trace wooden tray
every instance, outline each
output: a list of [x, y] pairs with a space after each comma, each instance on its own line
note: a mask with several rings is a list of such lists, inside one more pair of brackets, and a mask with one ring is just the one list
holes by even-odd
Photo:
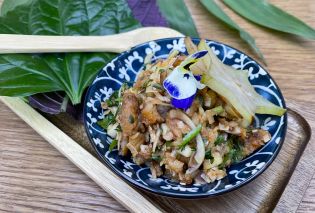
[[[234, 212], [235, 210], [248, 212], [249, 211], [269, 212], [275, 208], [299, 160], [299, 159], [310, 139], [311, 133], [310, 127], [304, 118], [300, 114], [290, 109], [288, 111], [288, 130], [285, 141], [279, 154], [275, 160], [267, 170], [256, 179], [247, 185], [237, 190], [215, 198], [195, 200], [182, 200], [163, 197], [151, 194], [146, 192], [142, 192], [149, 200], [160, 208], [168, 212], [204, 212], [209, 210], [217, 212]], [[83, 147], [95, 156], [94, 150], [89, 143], [83, 125], [66, 114], [57, 116], [46, 116], [49, 120], [66, 133]], [[292, 197], [288, 196], [286, 202], [290, 202], [289, 199], [294, 200], [294, 196]], [[299, 204], [295, 201], [294, 205], [290, 204], [292, 209]]]

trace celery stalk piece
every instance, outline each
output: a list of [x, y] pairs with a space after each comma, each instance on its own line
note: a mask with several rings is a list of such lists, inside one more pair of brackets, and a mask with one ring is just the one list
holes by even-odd
[[209, 58], [207, 57], [202, 58], [208, 60], [204, 63], [210, 63], [210, 68], [205, 72], [203, 74], [201, 82], [206, 85], [221, 96], [225, 98], [238, 112], [242, 116], [243, 120], [243, 124], [245, 127], [251, 124], [253, 117], [255, 113], [276, 115], [280, 116], [284, 114], [286, 110], [272, 103], [265, 99], [256, 92], [253, 87], [250, 83], [248, 79], [247, 72], [239, 70], [237, 70], [230, 66], [223, 64], [217, 57], [213, 52], [211, 48], [206, 44], [205, 40], [202, 40], [198, 46], [199, 51], [203, 50], [207, 50]]

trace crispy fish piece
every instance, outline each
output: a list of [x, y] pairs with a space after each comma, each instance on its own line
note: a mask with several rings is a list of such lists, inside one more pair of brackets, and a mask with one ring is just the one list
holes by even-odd
[[139, 127], [139, 118], [138, 120], [139, 114], [139, 103], [137, 98], [135, 94], [130, 92], [126, 92], [125, 94], [124, 92], [122, 104], [119, 116], [119, 119], [123, 134], [124, 135], [129, 136], [133, 135], [138, 131]]

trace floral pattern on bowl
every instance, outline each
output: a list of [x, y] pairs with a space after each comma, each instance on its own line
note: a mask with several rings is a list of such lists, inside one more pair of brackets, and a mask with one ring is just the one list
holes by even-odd
[[[285, 136], [287, 119], [286, 114], [281, 117], [266, 115], [259, 115], [255, 116], [255, 126], [259, 126], [270, 132], [272, 139], [263, 147], [245, 159], [238, 163], [230, 166], [227, 170], [227, 175], [224, 179], [208, 184], [199, 184], [185, 185], [175, 182], [163, 177], [152, 180], [149, 167], [135, 165], [130, 157], [119, 156], [117, 150], [109, 151], [109, 146], [111, 139], [101, 127], [97, 125], [97, 121], [104, 117], [101, 103], [110, 97], [114, 91], [119, 89], [124, 82], [133, 82], [136, 78], [138, 72], [142, 70], [144, 61], [147, 54], [154, 54], [154, 59], [162, 58], [166, 58], [171, 51], [175, 49], [183, 53], [187, 53], [183, 38], [169, 38], [149, 42], [135, 47], [121, 54], [110, 62], [101, 70], [89, 89], [86, 98], [84, 105], [84, 123], [91, 143], [97, 152], [101, 160], [117, 174], [130, 183], [141, 188], [158, 194], [163, 195], [181, 198], [198, 198], [218, 195], [235, 189], [251, 181], [264, 171], [271, 163], [279, 152]], [[208, 40], [207, 43], [222, 62], [248, 73], [249, 80], [257, 92], [279, 106], [285, 107], [285, 103], [279, 88], [268, 73], [256, 62], [248, 56], [241, 52], [231, 47], [221, 43]], [[199, 39], [192, 39], [195, 43], [199, 43]]]

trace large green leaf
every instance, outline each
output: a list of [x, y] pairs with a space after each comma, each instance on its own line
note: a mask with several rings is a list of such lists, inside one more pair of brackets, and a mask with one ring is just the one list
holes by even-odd
[[244, 30], [231, 19], [215, 2], [214, 0], [200, 0], [200, 1], [204, 6], [207, 10], [220, 20], [226, 24], [231, 28], [237, 30], [239, 33], [241, 38], [254, 50], [261, 59], [265, 62], [264, 57], [260, 50], [259, 49], [256, 45], [255, 39], [247, 32]]
[[[130, 30], [140, 26], [140, 24], [134, 19], [128, 6], [124, 0], [108, 0], [104, 1], [94, 0], [35, 0], [29, 5], [24, 5], [16, 7], [13, 11], [9, 11], [4, 17], [0, 17], [0, 33], [25, 34], [50, 35], [105, 35], [118, 33]], [[115, 54], [106, 53], [69, 53], [65, 54], [43, 54], [39, 55], [23, 54], [0, 55], [0, 95], [15, 96], [22, 96], [51, 91], [65, 91], [70, 98], [73, 104], [80, 103], [85, 88], [89, 85], [96, 74]]]
[[175, 29], [188, 36], [195, 37], [199, 37], [196, 27], [190, 13], [187, 8], [183, 0], [157, 0], [158, 5], [161, 12], [168, 22], [170, 26], [174, 29]]
[[224, 0], [225, 4], [226, 4], [236, 12], [247, 19], [259, 25], [279, 31], [297, 35], [310, 39], [315, 39], [315, 30], [306, 24], [302, 21], [292, 15], [269, 3], [265, 0], [237, 0], [239, 1], [231, 0]]
[[27, 4], [31, 2], [33, 0], [5, 0], [2, 4], [1, 6], [0, 15], [6, 15], [6, 13], [12, 10], [16, 7], [20, 5]]

